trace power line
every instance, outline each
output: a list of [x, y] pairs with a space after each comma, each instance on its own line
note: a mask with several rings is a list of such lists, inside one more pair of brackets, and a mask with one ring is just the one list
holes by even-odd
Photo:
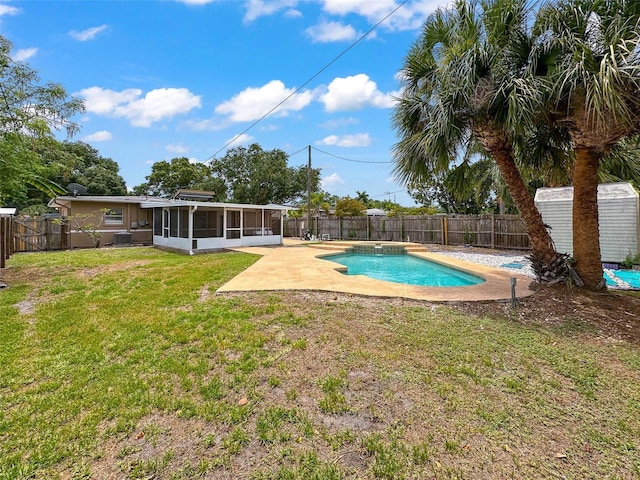
[[315, 147], [311, 147], [315, 150], [319, 152], [339, 159], [351, 162], [359, 163], [376, 164], [390, 164], [394, 162], [388, 161], [373, 161], [357, 160], [349, 159], [345, 157], [339, 156], [319, 149]]
[[298, 87], [290, 94], [280, 102], [251, 124], [244, 130], [227, 142], [208, 159], [209, 160], [213, 159], [219, 153], [267, 117], [281, 106], [322, 73], [375, 30], [379, 26], [409, 1], [410, 0], [404, 0], [394, 9], [344, 50], [330, 61], [311, 77]]
[[383, 194], [375, 195], [370, 196], [370, 198], [374, 198], [387, 196], [392, 194], [396, 195], [395, 194], [403, 192], [406, 192], [406, 189], [401, 189], [403, 190], [399, 190], [392, 192], [384, 192]]
[[303, 151], [306, 151], [308, 148], [308, 146], [305, 146], [300, 149], [292, 154], [287, 154], [287, 155], [289, 158], [294, 156]]

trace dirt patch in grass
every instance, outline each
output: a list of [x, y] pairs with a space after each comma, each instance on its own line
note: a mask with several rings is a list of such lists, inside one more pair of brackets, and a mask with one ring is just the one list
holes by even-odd
[[601, 293], [587, 292], [560, 286], [543, 287], [533, 284], [529, 287], [536, 292], [531, 296], [519, 299], [514, 307], [510, 301], [496, 302], [457, 302], [434, 304], [427, 302], [394, 298], [384, 299], [346, 294], [319, 292], [302, 292], [297, 294], [302, 298], [321, 303], [332, 302], [356, 302], [362, 307], [376, 311], [384, 305], [412, 306], [436, 309], [445, 306], [467, 313], [480, 316], [485, 315], [501, 318], [526, 324], [558, 328], [570, 333], [627, 341], [640, 344], [640, 292], [621, 292], [613, 290]]
[[568, 333], [588, 335], [640, 343], [640, 293], [609, 291], [601, 293], [585, 292], [560, 286], [551, 287], [532, 286], [536, 294], [519, 300], [514, 308], [510, 302], [471, 302], [455, 304], [456, 309], [476, 315], [487, 315], [498, 316], [528, 324], [537, 324], [560, 329]]
[[82, 278], [91, 278], [102, 274], [122, 271], [126, 271], [130, 269], [146, 265], [151, 263], [151, 260], [131, 260], [124, 262], [119, 262], [105, 265], [101, 265], [89, 268], [82, 268], [77, 270], [77, 275]]
[[[182, 478], [197, 477], [207, 465], [201, 464], [201, 460], [207, 457], [206, 451], [220, 448], [221, 433], [212, 422], [207, 422], [201, 419], [184, 419], [174, 414], [162, 413], [154, 413], [141, 419], [130, 433], [110, 436], [99, 448], [100, 458], [92, 463], [91, 471], [96, 478], [106, 479], [127, 478], [155, 478], [161, 472], [183, 473]], [[104, 425], [99, 428], [103, 432], [110, 429]]]
[[38, 303], [38, 299], [36, 298], [34, 294], [30, 294], [26, 299], [20, 302], [15, 305], [20, 315], [31, 315], [35, 312], [35, 308]]
[[[40, 355], [26, 336], [21, 347], [45, 367], [43, 378], [25, 362], [14, 362], [15, 369], [25, 367], [20, 382], [32, 381], [39, 389], [20, 387], [8, 374], [2, 394], [10, 398], [5, 420], [23, 431], [20, 439], [6, 435], [17, 451], [32, 436], [42, 435], [42, 440], [66, 435], [70, 456], [45, 466], [41, 478], [166, 479], [396, 479], [635, 478], [639, 475], [640, 361], [640, 297], [620, 292], [593, 294], [561, 289], [540, 289], [514, 307], [509, 302], [439, 303], [377, 298], [321, 292], [267, 292], [217, 295], [209, 293], [217, 265], [189, 265], [189, 275], [174, 282], [149, 283], [141, 295], [134, 283], [130, 292], [147, 299], [150, 291], [165, 299], [164, 305], [147, 304], [141, 314], [110, 326], [113, 336], [88, 315], [55, 324], [38, 339], [48, 347]], [[99, 273], [131, 269], [148, 261], [117, 262], [109, 267], [72, 268], [59, 280], [48, 270], [49, 284], [80, 277], [102, 294], [117, 286], [91, 278]], [[66, 423], [55, 429], [59, 414], [49, 409], [36, 410], [42, 403], [53, 406], [76, 405], [76, 410], [61, 408]], [[48, 418], [48, 423], [20, 425], [28, 408]], [[38, 270], [26, 266], [18, 270], [25, 283], [39, 285]], [[87, 311], [100, 308], [105, 295], [87, 296]], [[17, 471], [0, 459], [0, 475]], [[87, 346], [76, 350], [67, 347], [87, 340]], [[183, 303], [167, 301], [168, 297], [192, 299]], [[55, 340], [65, 338], [55, 356]], [[27, 292], [25, 306], [31, 308], [33, 299]], [[87, 422], [75, 417], [86, 409]], [[196, 272], [201, 280], [188, 283]], [[35, 464], [33, 478], [41, 473]]]

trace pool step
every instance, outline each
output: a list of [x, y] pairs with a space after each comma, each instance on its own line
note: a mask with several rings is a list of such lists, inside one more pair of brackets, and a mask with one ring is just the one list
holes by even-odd
[[307, 245], [310, 248], [333, 251], [341, 251], [348, 247], [347, 246], [334, 243], [329, 244], [325, 243], [321, 244], [316, 244], [312, 243]]
[[406, 252], [424, 252], [428, 250], [421, 244], [415, 243], [393, 242], [368, 242], [346, 241], [328, 241], [330, 242], [316, 243], [311, 243], [307, 244], [308, 247], [322, 250], [335, 251], [341, 251], [347, 248], [353, 247], [356, 245], [370, 245], [375, 246], [376, 244], [383, 245], [395, 245], [404, 247]]

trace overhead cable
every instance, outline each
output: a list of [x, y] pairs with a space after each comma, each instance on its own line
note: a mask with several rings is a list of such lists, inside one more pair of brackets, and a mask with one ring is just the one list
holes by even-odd
[[404, 0], [394, 9], [344, 50], [335, 57], [301, 85], [293, 90], [293, 92], [286, 97], [280, 102], [251, 124], [244, 130], [227, 142], [208, 159], [209, 160], [213, 159], [219, 153], [267, 117], [296, 94], [338, 60], [375, 30], [380, 25], [390, 17], [398, 10], [408, 2], [408, 0]]
[[372, 161], [358, 160], [350, 159], [327, 152], [319, 149], [315, 147], [310, 147], [313, 149], [319, 152], [339, 159], [351, 162], [359, 163], [376, 164], [389, 164], [394, 162], [388, 161]]

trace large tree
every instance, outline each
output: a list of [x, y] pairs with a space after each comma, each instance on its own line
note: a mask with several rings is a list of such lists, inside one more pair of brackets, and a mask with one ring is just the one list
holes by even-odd
[[[253, 144], [248, 147], [239, 147], [231, 149], [221, 159], [216, 159], [211, 162], [211, 168], [214, 175], [223, 180], [227, 187], [229, 200], [237, 203], [260, 204], [276, 203], [277, 204], [294, 203], [305, 197], [308, 187], [308, 170], [306, 166], [294, 167], [288, 167], [288, 157], [286, 153], [278, 149], [266, 151], [258, 144]], [[311, 192], [317, 192], [319, 184], [320, 169], [312, 169], [310, 173], [311, 186]]]
[[532, 111], [528, 108], [526, 86], [519, 81], [520, 73], [535, 64], [534, 70], [543, 69], [549, 60], [543, 55], [534, 58], [529, 55], [533, 52], [529, 29], [529, 13], [524, 0], [494, 0], [481, 2], [457, 0], [451, 8], [438, 10], [427, 19], [420, 38], [409, 51], [404, 63], [402, 93], [394, 113], [394, 124], [401, 138], [395, 148], [395, 175], [405, 183], [419, 183], [435, 172], [444, 170], [468, 156], [468, 149], [478, 143], [495, 162], [526, 226], [535, 257], [541, 259], [537, 274], [542, 275], [546, 266], [556, 259], [553, 242], [519, 170], [515, 155], [517, 141], [521, 142], [525, 132], [521, 125], [533, 124]]
[[[63, 192], [69, 184], [74, 183], [80, 184], [87, 188], [87, 194], [98, 195], [125, 195], [127, 191], [124, 179], [120, 176], [118, 163], [109, 158], [102, 157], [96, 149], [83, 142], [62, 142], [49, 138], [38, 140], [32, 150], [33, 154], [37, 157], [37, 162], [40, 177], [48, 182], [60, 186]], [[16, 207], [22, 212], [27, 208], [30, 212], [38, 211], [42, 212], [46, 211], [46, 205], [51, 197], [51, 192], [30, 186], [6, 197], [5, 204]]]
[[24, 191], [29, 184], [52, 192], [56, 191], [55, 185], [48, 182], [42, 174], [41, 158], [35, 148], [41, 140], [51, 138], [54, 131], [65, 130], [70, 135], [77, 131], [78, 125], [72, 121], [73, 116], [85, 110], [81, 100], [69, 97], [61, 85], [53, 83], [41, 84], [37, 72], [24, 63], [15, 61], [11, 57], [11, 43], [0, 35], [0, 201]]
[[59, 181], [64, 186], [74, 182], [87, 187], [87, 194], [98, 195], [125, 195], [127, 191], [126, 183], [119, 173], [119, 164], [112, 159], [101, 156], [97, 149], [83, 142], [72, 142], [64, 141], [62, 145], [62, 151], [68, 154], [67, 158], [70, 163], [65, 165]]
[[412, 198], [422, 205], [437, 207], [441, 211], [454, 214], [478, 214], [492, 212], [497, 209], [497, 191], [499, 187], [493, 161], [487, 158], [483, 158], [473, 162], [463, 162], [459, 165], [446, 171], [439, 171], [434, 172], [422, 182], [408, 185], [408, 191]]
[[151, 174], [146, 177], [147, 182], [132, 189], [135, 194], [147, 194], [158, 196], [170, 197], [181, 189], [193, 189], [210, 191], [214, 193], [214, 201], [224, 201], [226, 196], [226, 186], [222, 180], [214, 176], [209, 165], [197, 162], [191, 162], [187, 157], [181, 157], [166, 161], [155, 162], [152, 166]]
[[605, 288], [600, 253], [597, 196], [601, 161], [616, 145], [640, 132], [640, 2], [636, 0], [559, 0], [545, 5], [539, 12], [535, 28], [540, 49], [554, 52], [555, 60], [542, 81], [535, 83], [535, 90], [544, 96], [545, 110], [552, 125], [562, 128], [569, 136], [576, 155], [572, 178], [574, 191], [573, 204], [573, 253], [576, 269], [587, 288], [596, 290]]

